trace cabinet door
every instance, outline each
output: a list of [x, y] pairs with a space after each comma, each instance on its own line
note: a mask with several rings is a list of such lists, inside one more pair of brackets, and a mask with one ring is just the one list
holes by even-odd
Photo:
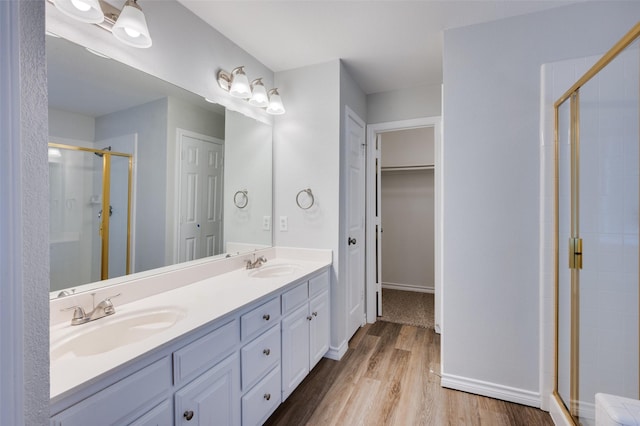
[[312, 319], [310, 322], [310, 365], [309, 369], [312, 369], [329, 350], [330, 330], [329, 301], [328, 292], [324, 291], [310, 301], [310, 311]]
[[282, 395], [283, 402], [306, 376], [309, 372], [309, 319], [308, 304], [305, 304], [284, 318], [282, 322]]
[[175, 425], [189, 426], [194, 425], [204, 426], [219, 425], [240, 425], [240, 393], [239, 388], [240, 376], [238, 355], [234, 354], [217, 365], [186, 386], [175, 394]]

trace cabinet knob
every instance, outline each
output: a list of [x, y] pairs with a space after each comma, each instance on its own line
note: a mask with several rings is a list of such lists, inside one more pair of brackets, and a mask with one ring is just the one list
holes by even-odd
[[194, 414], [195, 413], [191, 410], [186, 410], [183, 415], [186, 420], [189, 421], [193, 418]]
[[307, 320], [311, 321], [313, 318], [313, 316], [309, 315], [308, 317], [307, 315]]
[[265, 354], [267, 356], [271, 355], [270, 354], [270, 349], [268, 348], [263, 350], [263, 354]]
[[316, 312], [318, 311], [314, 312], [311, 314], [315, 317], [317, 317], [318, 313]]
[[269, 314], [265, 314], [264, 313], [263, 318], [265, 321], [269, 321], [270, 320], [270, 316]]
[[271, 394], [269, 393], [265, 393], [264, 395], [264, 399], [268, 401], [270, 400], [271, 396]]

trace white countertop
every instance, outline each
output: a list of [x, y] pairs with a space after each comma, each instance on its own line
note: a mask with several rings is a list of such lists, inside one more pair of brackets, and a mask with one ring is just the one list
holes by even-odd
[[265, 266], [281, 264], [296, 264], [301, 268], [286, 276], [263, 278], [250, 277], [249, 272], [244, 268], [225, 273], [125, 304], [119, 305], [116, 298], [113, 302], [116, 310], [115, 314], [83, 325], [71, 326], [69, 322], [53, 325], [50, 330], [50, 339], [52, 348], [79, 332], [86, 332], [106, 325], [111, 321], [117, 321], [118, 317], [141, 310], [165, 307], [175, 307], [186, 312], [186, 316], [169, 328], [140, 340], [103, 353], [87, 356], [79, 356], [67, 354], [58, 359], [52, 359], [50, 369], [50, 399], [62, 396], [82, 384], [92, 380], [150, 351], [174, 340], [200, 327], [225, 316], [275, 292], [330, 265], [330, 260], [314, 260], [279, 257], [268, 262]]

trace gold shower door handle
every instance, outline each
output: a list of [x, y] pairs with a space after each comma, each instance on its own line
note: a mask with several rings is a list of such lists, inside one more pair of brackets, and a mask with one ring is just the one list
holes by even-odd
[[571, 237], [573, 238], [569, 238], [569, 269], [582, 269], [582, 238], [575, 238]]

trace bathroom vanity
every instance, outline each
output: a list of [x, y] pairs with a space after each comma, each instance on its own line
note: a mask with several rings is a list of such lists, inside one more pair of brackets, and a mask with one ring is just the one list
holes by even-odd
[[[330, 328], [329, 301], [331, 252], [326, 250], [304, 250], [272, 248], [261, 251], [269, 262], [250, 271], [241, 264], [248, 256], [200, 263], [191, 268], [209, 268], [210, 277], [192, 282], [194, 272], [186, 266], [170, 274], [148, 277], [138, 283], [130, 282], [104, 291], [122, 294], [113, 301], [116, 314], [82, 325], [70, 326], [71, 312], [62, 313], [69, 321], [62, 321], [61, 315], [52, 315], [51, 340], [51, 426], [86, 425], [261, 425], [292, 392], [329, 349]], [[52, 314], [75, 303], [86, 303], [86, 295], [75, 295], [52, 301]], [[127, 293], [140, 293], [145, 296], [130, 300]], [[168, 281], [173, 281], [174, 288], [166, 289]], [[144, 294], [143, 287], [153, 294]]]

